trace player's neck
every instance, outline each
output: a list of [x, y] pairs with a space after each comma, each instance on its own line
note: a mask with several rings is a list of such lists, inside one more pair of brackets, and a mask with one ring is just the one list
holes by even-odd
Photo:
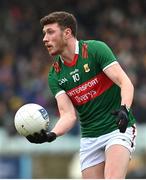
[[78, 40], [76, 38], [72, 38], [68, 40], [67, 45], [64, 49], [64, 50], [61, 54], [61, 56], [62, 60], [68, 62], [66, 63], [70, 63], [73, 59], [75, 55], [76, 41]]

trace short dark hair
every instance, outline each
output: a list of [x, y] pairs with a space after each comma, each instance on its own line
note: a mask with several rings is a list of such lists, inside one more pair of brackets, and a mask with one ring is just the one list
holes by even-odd
[[43, 27], [43, 26], [48, 24], [57, 23], [62, 29], [69, 28], [72, 30], [72, 34], [75, 38], [77, 34], [77, 21], [74, 15], [70, 13], [63, 11], [55, 11], [57, 12], [53, 12], [43, 17], [40, 21], [41, 26]]

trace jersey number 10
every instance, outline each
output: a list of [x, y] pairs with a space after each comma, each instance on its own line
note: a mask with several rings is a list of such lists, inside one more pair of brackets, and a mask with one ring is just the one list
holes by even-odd
[[80, 77], [78, 73], [77, 73], [73, 75], [72, 74], [73, 81], [76, 82], [80, 80]]

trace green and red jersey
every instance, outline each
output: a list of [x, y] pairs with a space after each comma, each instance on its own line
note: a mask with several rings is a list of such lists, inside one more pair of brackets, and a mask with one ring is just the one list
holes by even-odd
[[[116, 58], [111, 50], [105, 43], [100, 41], [91, 40], [85, 41], [81, 40], [76, 42], [76, 50], [74, 58], [72, 62], [70, 63], [63, 62], [60, 56], [55, 56], [55, 62], [52, 66], [49, 73], [48, 79], [50, 88], [55, 97], [62, 93], [66, 93], [70, 98], [76, 109], [79, 115], [81, 128], [82, 137], [98, 137], [105, 134], [117, 129], [116, 121], [115, 117], [111, 113], [112, 111], [119, 108], [121, 104], [120, 88], [115, 84], [105, 75], [104, 70], [108, 67], [116, 63], [117, 63]], [[130, 110], [129, 115], [129, 126], [135, 123], [135, 120]]]

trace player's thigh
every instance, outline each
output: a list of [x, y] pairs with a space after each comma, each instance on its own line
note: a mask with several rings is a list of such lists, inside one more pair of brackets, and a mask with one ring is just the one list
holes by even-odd
[[94, 166], [87, 168], [82, 171], [82, 178], [85, 179], [104, 179], [104, 167], [105, 163], [103, 162], [100, 163]]
[[83, 178], [90, 179], [94, 178], [98, 178], [102, 179], [104, 175], [104, 168], [105, 154], [104, 150], [105, 146], [105, 140], [102, 140], [98, 138], [81, 138], [80, 147], [80, 161], [82, 174]]
[[105, 157], [106, 155], [105, 168], [105, 172], [104, 172], [106, 180], [107, 179], [124, 179], [126, 175], [128, 166], [129, 164], [130, 157], [130, 153], [128, 149], [122, 145], [118, 144], [116, 144], [111, 146], [106, 150]]

